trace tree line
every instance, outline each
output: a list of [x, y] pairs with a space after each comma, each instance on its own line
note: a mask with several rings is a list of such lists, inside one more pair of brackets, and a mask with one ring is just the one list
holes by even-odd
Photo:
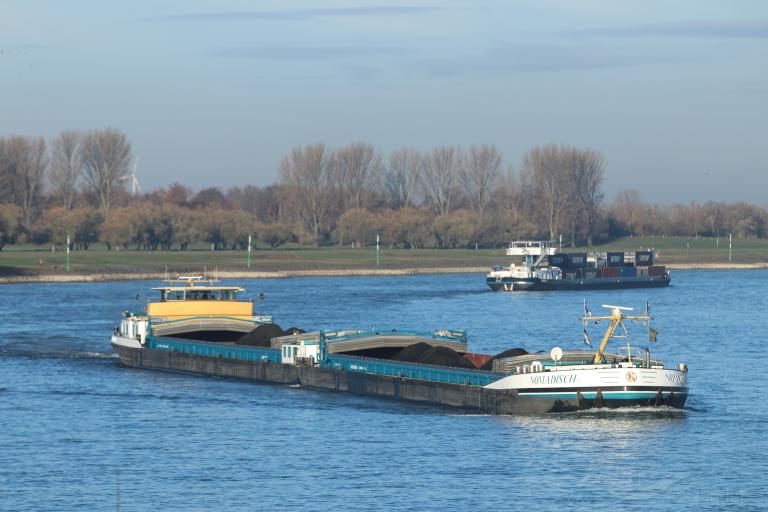
[[313, 246], [336, 244], [360, 247], [374, 243], [377, 235], [386, 246], [409, 248], [499, 247], [514, 239], [556, 239], [562, 236], [568, 245], [591, 244], [629, 235], [652, 235], [768, 237], [768, 211], [743, 202], [663, 206], [647, 204], [633, 189], [621, 192], [613, 203], [605, 204], [602, 186], [607, 166], [601, 153], [593, 149], [551, 144], [529, 149], [515, 171], [494, 145], [443, 146], [424, 151], [403, 147], [386, 155], [371, 144], [358, 142], [336, 149], [317, 144], [294, 147], [279, 163], [279, 181], [266, 187], [238, 186], [225, 190], [211, 186], [195, 192], [181, 184], [133, 195], [131, 169], [135, 162], [127, 135], [108, 127], [87, 132], [65, 131], [48, 141], [40, 137], [13, 136], [0, 138], [0, 249], [7, 243], [65, 244], [68, 237], [73, 248], [86, 250], [93, 242], [102, 242], [110, 249], [186, 249], [193, 243], [206, 242], [220, 249], [245, 249], [249, 238], [263, 246], [276, 247], [290, 242]]

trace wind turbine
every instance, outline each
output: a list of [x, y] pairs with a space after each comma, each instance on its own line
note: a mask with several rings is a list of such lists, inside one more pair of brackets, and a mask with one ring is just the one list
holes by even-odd
[[135, 197], [138, 190], [139, 194], [141, 192], [141, 188], [136, 172], [138, 165], [139, 161], [139, 157], [137, 157], [132, 170], [131, 174], [130, 174], [119, 179], [124, 180], [130, 180], [131, 186], [131, 195]]

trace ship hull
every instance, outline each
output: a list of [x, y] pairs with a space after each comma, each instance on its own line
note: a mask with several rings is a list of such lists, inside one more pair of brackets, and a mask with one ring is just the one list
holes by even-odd
[[[336, 367], [302, 366], [271, 362], [258, 357], [246, 360], [215, 356], [207, 356], [176, 351], [142, 347], [132, 340], [125, 342], [118, 336], [113, 336], [112, 344], [122, 364], [128, 367], [243, 379], [258, 382], [285, 385], [298, 385], [302, 387], [457, 408], [466, 411], [502, 415], [526, 415], [576, 411], [599, 407], [619, 407], [631, 405], [651, 406], [658, 405], [682, 406], [685, 399], [659, 403], [647, 396], [635, 401], [606, 399], [601, 402], [587, 393], [581, 396], [577, 393], [556, 395], [527, 394], [515, 389], [498, 389], [474, 385], [439, 382], [351, 371]], [[213, 351], [216, 344], [209, 344]]]
[[526, 372], [512, 374], [492, 383], [488, 387], [498, 389], [514, 389], [522, 396], [538, 398], [561, 399], [577, 405], [578, 409], [601, 408], [613, 408], [637, 406], [667, 406], [675, 408], [682, 408], [687, 400], [688, 392], [688, 376], [686, 370], [655, 367], [633, 367], [610, 365], [596, 365], [586, 369], [563, 366], [544, 372]]
[[537, 278], [518, 278], [506, 277], [502, 278], [488, 277], [486, 283], [492, 291], [545, 291], [568, 290], [606, 290], [640, 288], [653, 288], [668, 287], [670, 283], [670, 277], [638, 278], [608, 278], [574, 279], [544, 280]]

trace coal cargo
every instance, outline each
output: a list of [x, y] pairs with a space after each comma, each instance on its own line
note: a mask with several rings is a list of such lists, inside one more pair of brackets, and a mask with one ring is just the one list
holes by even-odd
[[470, 361], [457, 352], [447, 347], [431, 347], [427, 352], [426, 351], [418, 362], [425, 364], [470, 369], [475, 369], [475, 365]]
[[653, 266], [653, 253], [650, 251], [637, 251], [635, 254], [635, 266]]
[[236, 345], [244, 345], [260, 347], [271, 347], [271, 338], [283, 336], [285, 332], [276, 324], [262, 324], [236, 341]]
[[481, 369], [491, 371], [493, 370], [493, 364], [494, 360], [520, 356], [529, 354], [529, 352], [522, 348], [513, 348], [504, 351], [494, 356], [484, 363]]
[[425, 342], [419, 342], [405, 347], [390, 358], [393, 360], [407, 362], [419, 362], [421, 359], [432, 347], [431, 345]]
[[558, 253], [560, 254], [549, 255], [548, 260], [549, 266], [553, 267], [566, 268], [569, 266], [569, 259], [568, 254]]
[[624, 265], [624, 252], [607, 252], [607, 267], [620, 267]]

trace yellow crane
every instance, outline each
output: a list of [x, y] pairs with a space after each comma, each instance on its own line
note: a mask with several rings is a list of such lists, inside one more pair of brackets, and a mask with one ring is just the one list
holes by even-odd
[[[580, 318], [585, 326], [590, 322], [610, 321], [610, 323], [593, 358], [593, 364], [600, 364], [604, 360], [603, 355], [606, 347], [611, 338], [628, 338], [629, 334], [624, 322], [625, 320], [636, 321], [642, 321], [648, 324], [652, 318], [648, 312], [648, 306], [646, 303], [646, 309], [644, 313], [640, 315], [626, 315], [623, 311], [632, 311], [635, 309], [627, 307], [610, 305], [602, 305], [603, 308], [610, 309], [611, 313], [609, 316], [604, 316], [592, 315], [585, 303], [585, 315]], [[649, 327], [649, 334], [652, 341], [655, 341], [655, 333], [657, 332]], [[620, 329], [618, 333], [616, 329]]]

